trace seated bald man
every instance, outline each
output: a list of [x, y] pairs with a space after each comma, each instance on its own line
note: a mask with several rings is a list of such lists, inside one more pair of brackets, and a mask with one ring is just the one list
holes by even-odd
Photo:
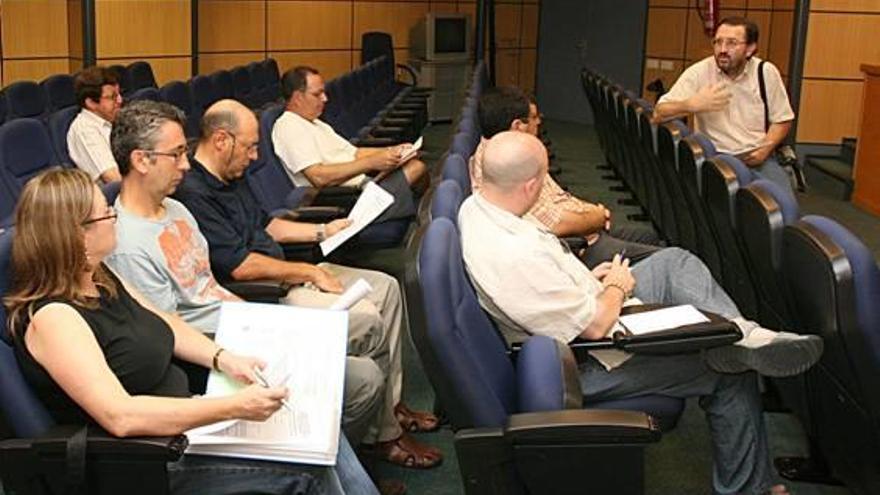
[[580, 366], [582, 392], [592, 400], [611, 400], [653, 394], [684, 398], [701, 397], [700, 404], [707, 412], [714, 449], [714, 493], [786, 493], [784, 486], [772, 484], [765, 429], [755, 371], [768, 376], [791, 376], [805, 371], [819, 359], [823, 347], [821, 338], [767, 330], [742, 318], [734, 304], [712, 278], [705, 266], [695, 257], [677, 247], [661, 250], [630, 269], [628, 260], [616, 257], [590, 271], [547, 229], [523, 218], [538, 198], [547, 173], [547, 151], [538, 139], [524, 132], [502, 132], [487, 142], [483, 158], [483, 187], [463, 203], [459, 215], [464, 263], [477, 291], [480, 303], [498, 325], [508, 342], [521, 342], [533, 334], [546, 335], [566, 343], [578, 337], [593, 340], [605, 337], [616, 324], [622, 305], [636, 303], [690, 304], [733, 320], [746, 336], [736, 344], [698, 353], [664, 356], [630, 355], [625, 353], [594, 355]]
[[[259, 127], [253, 112], [234, 100], [221, 100], [210, 107], [202, 117], [200, 141], [188, 161], [191, 168], [172, 196], [187, 208], [207, 241], [211, 268], [221, 283], [228, 280], [275, 280], [293, 285], [283, 302], [308, 307], [329, 307], [343, 290], [362, 277], [374, 290], [349, 309], [349, 354], [369, 358], [379, 366], [385, 379], [383, 396], [378, 413], [363, 441], [375, 445], [376, 454], [387, 461], [410, 467], [427, 468], [438, 465], [442, 459], [441, 451], [418, 441], [408, 431], [431, 430], [438, 428], [438, 419], [429, 413], [412, 411], [401, 402], [402, 388], [401, 340], [404, 333], [403, 302], [397, 280], [381, 272], [354, 268], [330, 263], [310, 264], [285, 260], [280, 243], [317, 241], [323, 236], [321, 226], [268, 217], [261, 209], [244, 176], [245, 170], [258, 156]], [[328, 223], [326, 230], [330, 234], [338, 227]]]

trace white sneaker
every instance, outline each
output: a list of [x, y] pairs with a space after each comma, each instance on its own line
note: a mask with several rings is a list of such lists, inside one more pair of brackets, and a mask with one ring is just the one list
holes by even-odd
[[754, 322], [739, 318], [731, 320], [740, 327], [744, 337], [733, 345], [709, 349], [705, 354], [707, 364], [715, 371], [723, 373], [740, 373], [752, 370], [769, 377], [786, 377], [802, 373], [815, 364], [821, 356], [825, 344], [820, 337], [813, 335], [802, 335], [786, 332], [777, 332], [760, 327]]

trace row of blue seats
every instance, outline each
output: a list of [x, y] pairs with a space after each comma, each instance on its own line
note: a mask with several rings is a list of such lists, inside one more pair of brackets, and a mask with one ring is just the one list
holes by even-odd
[[[668, 243], [686, 248], [699, 256], [745, 314], [767, 327], [818, 334], [825, 340], [825, 353], [820, 363], [801, 378], [777, 384], [786, 403], [797, 413], [817, 449], [810, 455], [827, 460], [834, 474], [857, 493], [880, 493], [880, 388], [876, 385], [880, 372], [880, 270], [872, 254], [857, 236], [832, 219], [813, 215], [801, 216], [796, 198], [771, 182], [759, 178], [736, 157], [716, 153], [709, 139], [676, 120], [659, 125], [651, 124], [652, 105], [586, 68], [581, 81], [594, 114], [597, 133], [608, 163], [623, 180]], [[791, 460], [779, 463], [783, 472], [792, 466]]]
[[[69, 127], [80, 110], [76, 105], [63, 108], [48, 115], [36, 113], [29, 117], [16, 118], [0, 126], [0, 226], [9, 224], [20, 190], [29, 179], [46, 168], [57, 165], [68, 166], [70, 162], [66, 138]], [[127, 93], [126, 100], [149, 99], [166, 101], [180, 108], [187, 116], [187, 136], [197, 136], [201, 116], [210, 105], [222, 98], [234, 98], [253, 107], [270, 105], [269, 112], [275, 119], [283, 110], [283, 105], [278, 102], [280, 95], [280, 80], [277, 64], [272, 58], [228, 71], [222, 70], [206, 76], [197, 76], [187, 82], [172, 81], [158, 89], [153, 86], [145, 86]], [[365, 105], [369, 95], [358, 95], [357, 91], [368, 91], [374, 87], [357, 85], [349, 89], [353, 92], [344, 97], [358, 108], [357, 103]], [[270, 139], [261, 139], [261, 157], [275, 158]], [[382, 61], [374, 61], [366, 66], [338, 78], [345, 79], [356, 73], [384, 66]], [[244, 73], [257, 75], [250, 78], [252, 85], [229, 83], [236, 80], [235, 75]], [[131, 65], [140, 68], [137, 73], [153, 73], [146, 62], [139, 62]], [[378, 144], [393, 144], [401, 139], [393, 133], [391, 137], [380, 140]], [[275, 187], [286, 184], [292, 185], [282, 170], [283, 180], [272, 183]], [[271, 125], [263, 129], [264, 136], [271, 136]], [[365, 134], [361, 144], [369, 144], [369, 134]], [[357, 114], [376, 118], [357, 109]], [[253, 169], [258, 170], [262, 167], [257, 164]], [[382, 97], [392, 94], [386, 91]], [[401, 87], [397, 93], [404, 93]]]
[[[0, 95], [0, 123], [22, 118], [45, 118], [52, 113], [76, 105], [76, 97], [74, 89], [74, 76], [69, 74], [56, 74], [46, 78], [38, 83], [34, 81], [18, 81], [7, 86]], [[156, 83], [151, 66], [145, 61], [137, 61], [126, 66], [118, 65], [109, 67], [120, 77], [122, 93], [126, 96], [143, 88], [156, 87]]]

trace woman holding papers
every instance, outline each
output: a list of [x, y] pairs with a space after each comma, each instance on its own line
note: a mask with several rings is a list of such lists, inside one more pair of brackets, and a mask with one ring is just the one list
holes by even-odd
[[[5, 301], [17, 357], [25, 377], [56, 420], [62, 423], [96, 423], [115, 436], [180, 434], [192, 428], [229, 419], [265, 420], [278, 410], [289, 393], [285, 388], [260, 386], [254, 371], [265, 363], [224, 350], [175, 315], [158, 312], [103, 265], [103, 258], [115, 248], [115, 212], [85, 173], [75, 169], [53, 169], [32, 179], [24, 188], [18, 205], [12, 251], [13, 281]], [[335, 469], [289, 464], [189, 456], [168, 465], [172, 493], [378, 493], [343, 437]], [[187, 377], [171, 358], [222, 371], [248, 386], [231, 396], [208, 399], [190, 398]]]

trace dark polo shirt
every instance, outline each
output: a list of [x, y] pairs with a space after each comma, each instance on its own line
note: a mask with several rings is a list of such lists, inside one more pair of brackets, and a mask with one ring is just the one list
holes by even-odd
[[284, 258], [282, 247], [264, 230], [271, 220], [260, 207], [244, 177], [227, 184], [215, 177], [200, 163], [194, 157], [189, 156], [191, 169], [172, 196], [184, 204], [198, 222], [200, 230], [209, 243], [210, 259], [213, 273], [221, 281], [232, 280], [231, 272], [239, 266], [250, 253], [254, 252], [280, 259]]

